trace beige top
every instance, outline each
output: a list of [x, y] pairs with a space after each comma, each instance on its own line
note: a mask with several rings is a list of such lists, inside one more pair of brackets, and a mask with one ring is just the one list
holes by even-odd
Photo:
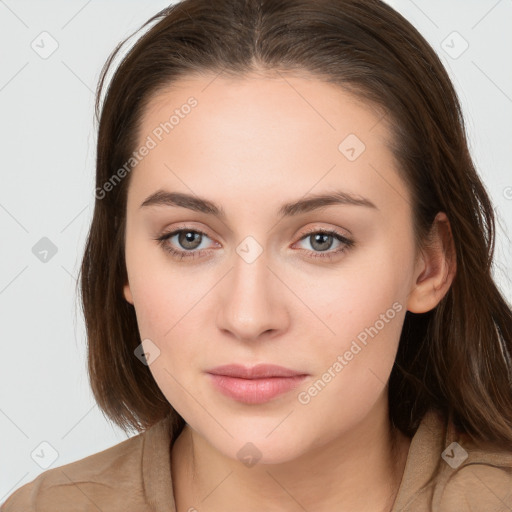
[[[69, 512], [73, 511], [130, 512], [176, 512], [171, 478], [170, 451], [171, 442], [168, 417], [145, 431], [105, 450], [69, 464], [47, 470], [14, 492], [0, 508], [0, 512]], [[484, 450], [472, 444], [466, 436], [460, 434], [436, 412], [430, 410], [423, 419], [411, 442], [402, 480], [392, 512], [512, 512], [512, 452]], [[438, 465], [441, 469], [438, 481], [420, 490]], [[459, 444], [450, 446], [454, 441]]]

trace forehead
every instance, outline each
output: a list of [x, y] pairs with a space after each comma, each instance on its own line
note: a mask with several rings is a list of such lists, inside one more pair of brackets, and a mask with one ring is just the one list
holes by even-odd
[[[240, 123], [245, 119], [248, 125], [253, 125], [264, 119], [268, 123], [268, 114], [274, 111], [273, 119], [277, 122], [279, 118], [290, 117], [296, 122], [309, 123], [312, 129], [341, 132], [345, 129], [371, 129], [378, 125], [375, 136], [388, 136], [388, 121], [382, 108], [371, 102], [334, 84], [307, 73], [269, 72], [265, 74], [249, 74], [237, 76], [228, 76], [212, 74], [200, 75], [188, 75], [158, 90], [148, 101], [143, 115], [141, 134], [148, 133], [160, 119], [168, 119], [171, 114], [185, 104], [190, 97], [197, 99], [199, 110], [205, 117], [214, 112], [223, 111], [228, 115], [236, 114], [232, 119]], [[228, 124], [219, 117], [208, 119], [212, 123], [216, 120], [218, 126]], [[267, 130], [272, 131], [273, 124], [267, 124]]]
[[[236, 78], [213, 75], [185, 77], [161, 90], [149, 101], [142, 118], [138, 137], [140, 146], [151, 138], [155, 146], [136, 167], [131, 184], [142, 193], [154, 192], [154, 187], [168, 184], [183, 190], [200, 188], [204, 195], [219, 189], [219, 184], [230, 184], [230, 193], [271, 187], [286, 188], [296, 195], [303, 195], [318, 186], [339, 188], [340, 184], [356, 193], [376, 187], [380, 176], [392, 172], [395, 162], [387, 145], [390, 138], [389, 120], [382, 110], [337, 86], [308, 75], [298, 76], [286, 74], [269, 76], [251, 75]], [[387, 176], [392, 183], [397, 176]]]

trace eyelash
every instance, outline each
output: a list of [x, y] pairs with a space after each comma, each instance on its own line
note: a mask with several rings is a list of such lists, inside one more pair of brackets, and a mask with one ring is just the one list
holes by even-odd
[[[335, 230], [317, 229], [311, 229], [304, 234], [298, 241], [300, 242], [313, 234], [320, 234], [332, 236], [343, 244], [341, 247], [333, 251], [318, 252], [306, 250], [312, 258], [321, 258], [327, 260], [331, 260], [356, 244], [355, 242]], [[187, 251], [177, 250], [170, 246], [166, 241], [174, 236], [183, 232], [191, 232], [197, 234], [203, 235], [209, 238], [207, 234], [199, 230], [185, 228], [181, 228], [170, 232], [164, 233], [155, 239], [163, 249], [173, 257], [179, 260], [199, 257], [204, 253], [212, 252], [209, 250], [193, 250]]]

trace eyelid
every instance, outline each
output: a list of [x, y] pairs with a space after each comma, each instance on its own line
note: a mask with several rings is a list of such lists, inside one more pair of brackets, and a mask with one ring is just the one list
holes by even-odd
[[[299, 240], [302, 240], [305, 236], [316, 233], [320, 232], [329, 233], [334, 233], [349, 240], [352, 238], [352, 234], [346, 229], [335, 227], [314, 226], [305, 230], [302, 234]], [[347, 234], [342, 233], [343, 230]]]
[[[348, 229], [336, 227], [315, 226], [308, 228], [299, 235], [296, 235], [297, 239], [294, 244], [304, 239], [308, 235], [318, 233], [320, 232], [336, 234], [348, 240], [352, 241], [352, 234]], [[165, 229], [158, 231], [155, 239], [176, 234], [181, 231], [190, 231], [207, 236], [210, 240], [215, 241], [215, 237], [210, 236], [207, 230], [197, 227], [190, 223], [184, 223], [184, 224], [175, 226], [171, 229]], [[346, 231], [346, 235], [342, 232], [339, 231]]]
[[185, 231], [189, 231], [200, 234], [207, 237], [214, 242], [216, 237], [212, 237], [209, 233], [207, 229], [201, 227], [197, 227], [192, 224], [194, 223], [184, 223], [176, 225], [171, 228], [160, 230], [162, 231], [157, 231], [157, 236], [154, 238], [156, 239], [168, 236], [174, 236], [180, 232]]
[[[300, 249], [300, 251], [308, 253], [310, 258], [320, 258], [328, 261], [333, 259], [337, 256], [356, 244], [351, 235], [347, 236], [340, 232], [340, 228], [329, 228], [316, 226], [310, 228], [303, 232], [298, 240], [292, 244], [292, 246], [306, 239], [311, 235], [320, 233], [333, 237], [342, 244], [338, 249], [322, 251], [314, 251], [306, 249]], [[194, 227], [191, 223], [188, 224], [175, 226], [173, 229], [165, 230], [155, 238], [165, 251], [169, 252], [175, 258], [184, 259], [200, 257], [205, 253], [210, 253], [212, 249], [196, 249], [192, 250], [176, 249], [168, 244], [168, 240], [181, 233], [188, 231], [205, 236], [216, 243], [215, 239], [202, 229]]]

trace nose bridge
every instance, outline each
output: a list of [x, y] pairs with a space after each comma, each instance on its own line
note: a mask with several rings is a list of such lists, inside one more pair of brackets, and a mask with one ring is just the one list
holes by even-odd
[[283, 306], [279, 300], [279, 292], [276, 287], [276, 283], [270, 282], [276, 279], [267, 266], [269, 264], [267, 253], [254, 237], [248, 236], [237, 246], [233, 255], [233, 268], [228, 275], [224, 293], [221, 300], [218, 321], [219, 328], [229, 331], [239, 339], [254, 339], [264, 332], [271, 330], [279, 330], [283, 328], [285, 316]]

